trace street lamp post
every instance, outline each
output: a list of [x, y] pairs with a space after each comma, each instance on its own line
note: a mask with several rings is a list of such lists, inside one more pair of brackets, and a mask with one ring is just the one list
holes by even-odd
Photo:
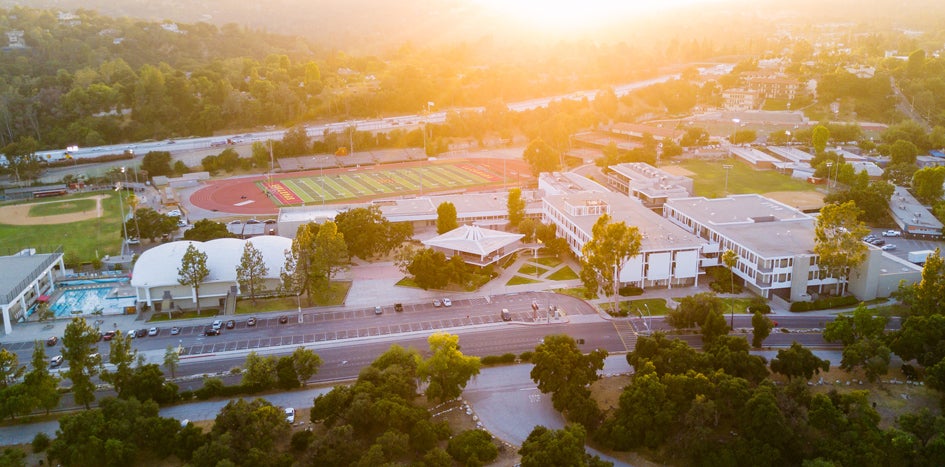
[[300, 292], [297, 292], [298, 315], [298, 322], [300, 325], [303, 321], [303, 317], [301, 311], [300, 296]]
[[731, 137], [730, 142], [734, 147], [735, 141], [735, 135], [737, 131], [738, 126], [740, 122], [740, 118], [734, 118], [732, 119], [733, 125], [733, 131]]
[[833, 161], [828, 161], [826, 162], [827, 172], [827, 184], [828, 194], [830, 194], [831, 189], [830, 178], [831, 172], [831, 168], [833, 165]]

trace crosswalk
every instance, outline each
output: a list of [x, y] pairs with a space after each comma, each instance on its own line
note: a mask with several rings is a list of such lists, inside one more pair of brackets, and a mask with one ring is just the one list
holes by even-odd
[[627, 320], [613, 320], [611, 321], [622, 343], [627, 351], [630, 352], [634, 351], [638, 336], [637, 331], [630, 320], [626, 319]]

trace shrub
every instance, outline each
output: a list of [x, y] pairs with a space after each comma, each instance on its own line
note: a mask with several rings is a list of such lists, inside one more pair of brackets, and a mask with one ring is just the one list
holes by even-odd
[[529, 362], [533, 356], [533, 352], [531, 351], [526, 351], [519, 355], [519, 359], [523, 362]]
[[832, 308], [852, 306], [858, 304], [859, 300], [853, 296], [846, 296], [842, 297], [829, 297], [823, 298], [809, 302], [795, 302], [791, 304], [790, 311], [795, 312], [830, 309]]
[[447, 447], [447, 452], [455, 459], [461, 463], [467, 465], [483, 465], [492, 461], [498, 456], [498, 449], [492, 441], [489, 433], [483, 430], [468, 430], [461, 433], [449, 440]]
[[498, 356], [492, 356], [492, 355], [481, 358], [481, 363], [486, 366], [515, 363], [516, 355], [512, 353], [508, 353]]
[[636, 296], [641, 295], [645, 292], [642, 288], [632, 285], [628, 285], [618, 289], [619, 296]]
[[313, 432], [308, 430], [303, 430], [294, 433], [291, 438], [290, 445], [292, 451], [297, 452], [302, 452], [306, 450], [311, 443], [315, 436]]
[[50, 437], [46, 433], [42, 432], [38, 432], [34, 437], [32, 441], [32, 449], [34, 453], [39, 453], [45, 451], [49, 446], [51, 442]]

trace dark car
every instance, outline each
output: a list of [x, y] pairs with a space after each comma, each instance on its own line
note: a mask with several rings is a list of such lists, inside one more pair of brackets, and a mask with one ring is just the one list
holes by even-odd
[[234, 329], [236, 325], [236, 324], [235, 320], [228, 320], [226, 323], [226, 328], [229, 329]]
[[871, 242], [869, 242], [875, 246], [882, 246], [886, 244], [885, 240], [881, 239], [877, 239]]
[[136, 337], [141, 338], [139, 337], [144, 337], [148, 335], [148, 329], [143, 328], [135, 331], [135, 333]]
[[278, 321], [280, 324], [284, 324], [288, 323], [288, 317], [285, 315], [281, 315], [283, 316], [279, 316]]
[[205, 330], [204, 335], [209, 336], [216, 336], [220, 334], [220, 330], [209, 327]]
[[57, 336], [53, 336], [49, 338], [48, 338], [46, 342], [46, 345], [51, 347], [57, 345], [58, 341], [59, 340]]
[[112, 340], [115, 336], [116, 335], [116, 331], [108, 331], [103, 334], [103, 340], [108, 341]]
[[257, 323], [257, 318], [255, 317], [250, 317], [247, 321], [246, 323], [247, 327], [254, 327]]
[[403, 304], [399, 303], [394, 304], [394, 308], [395, 312], [403, 312], [404, 310]]

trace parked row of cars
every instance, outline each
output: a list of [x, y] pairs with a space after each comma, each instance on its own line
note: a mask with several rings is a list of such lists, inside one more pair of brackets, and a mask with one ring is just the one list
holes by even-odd
[[[895, 250], [897, 245], [891, 244], [887, 244], [883, 238], [870, 234], [863, 238], [862, 240], [875, 246], [881, 247], [882, 250], [886, 251]], [[901, 232], [897, 231], [887, 231], [882, 234], [884, 237], [899, 236]], [[892, 235], [893, 232], [896, 235]]]

